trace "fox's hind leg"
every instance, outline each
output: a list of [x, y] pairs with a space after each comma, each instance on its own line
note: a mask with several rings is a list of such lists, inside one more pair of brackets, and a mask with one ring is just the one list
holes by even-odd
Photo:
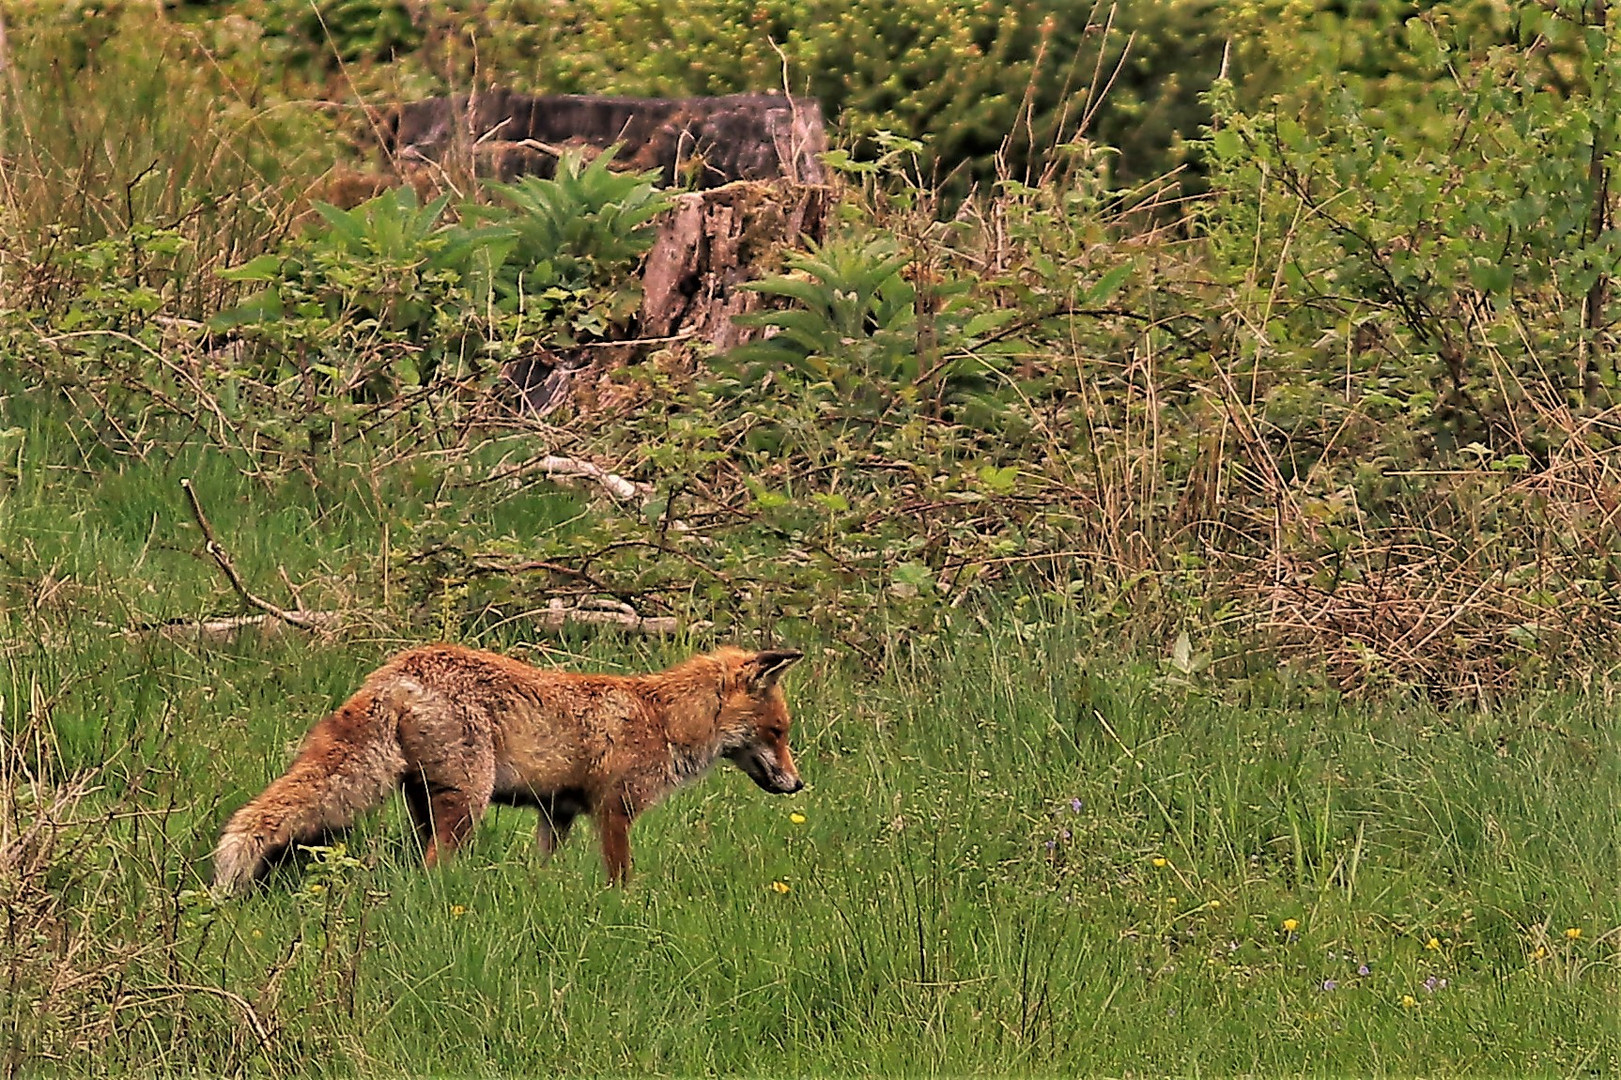
[[563, 792], [538, 801], [539, 819], [536, 836], [536, 847], [543, 861], [548, 859], [565, 840], [577, 816], [587, 808], [582, 797], [570, 792]]
[[454, 852], [472, 831], [484, 809], [463, 788], [436, 786], [419, 775], [407, 778], [402, 787], [425, 865], [432, 867], [444, 856]]
[[452, 788], [430, 789], [428, 798], [432, 827], [432, 836], [424, 852], [424, 862], [430, 868], [443, 858], [455, 852], [472, 832], [488, 803], [488, 796], [480, 800], [466, 790]]
[[402, 782], [401, 787], [409, 817], [414, 827], [419, 853], [425, 853], [434, 838], [433, 817], [429, 799], [427, 786], [420, 773], [407, 775]]
[[[437, 701], [420, 703], [400, 724], [401, 744], [411, 768], [405, 783], [407, 804], [424, 844], [423, 860], [430, 867], [462, 845], [473, 830], [491, 801], [494, 783], [494, 752], [488, 737], [454, 706]], [[452, 731], [457, 737], [444, 737]]]

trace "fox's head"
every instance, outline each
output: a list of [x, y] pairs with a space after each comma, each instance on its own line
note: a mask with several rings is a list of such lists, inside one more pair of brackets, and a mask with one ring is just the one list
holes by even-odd
[[801, 651], [776, 648], [755, 653], [737, 653], [726, 656], [735, 673], [724, 682], [718, 727], [724, 735], [722, 754], [744, 771], [759, 787], [771, 793], [791, 794], [804, 786], [793, 761], [788, 741], [791, 720], [779, 681], [784, 672], [803, 657]]

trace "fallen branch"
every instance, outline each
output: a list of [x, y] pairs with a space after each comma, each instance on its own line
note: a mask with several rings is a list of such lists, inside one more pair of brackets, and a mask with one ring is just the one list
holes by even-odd
[[[313, 632], [334, 633], [343, 625], [344, 614], [333, 611], [300, 611], [306, 625], [293, 624], [272, 614], [227, 616], [199, 619], [178, 619], [160, 623], [139, 625], [119, 631], [115, 636], [126, 639], [158, 637], [173, 641], [204, 641], [223, 644], [233, 642], [245, 632], [255, 632], [268, 636], [279, 633], [286, 625]], [[610, 625], [632, 632], [658, 636], [675, 633], [681, 622], [673, 616], [644, 616], [627, 603], [603, 598], [584, 598], [572, 603], [554, 596], [545, 607], [526, 614], [542, 629], [555, 632], [568, 625]], [[702, 629], [710, 625], [707, 621], [687, 624], [694, 629]]]
[[[549, 478], [583, 478], [595, 481], [619, 501], [629, 501], [640, 497], [643, 507], [656, 492], [653, 485], [624, 478], [588, 461], [551, 454], [506, 470], [491, 473], [483, 482], [488, 483], [506, 481], [516, 486], [520, 478], [534, 471]], [[714, 544], [712, 538], [696, 530], [684, 520], [665, 516], [659, 523], [662, 530], [673, 531], [701, 544], [707, 545]]]
[[526, 466], [551, 478], [583, 478], [592, 480], [604, 487], [611, 495], [622, 501], [652, 494], [652, 485], [634, 482], [587, 461], [555, 455], [547, 455]]
[[[595, 599], [583, 599], [572, 605], [565, 604], [561, 598], [553, 598], [546, 607], [527, 613], [538, 626], [555, 632], [570, 624], [597, 625], [613, 625], [629, 631], [651, 635], [664, 635], [677, 632], [682, 622], [674, 616], [643, 616], [628, 604], [618, 601]], [[690, 629], [702, 629], [712, 624], [704, 622], [688, 623]]]
[[172, 640], [201, 640], [223, 643], [234, 641], [245, 630], [255, 630], [266, 635], [277, 633], [285, 625], [313, 632], [332, 633], [341, 625], [342, 615], [329, 611], [300, 611], [299, 615], [303, 623], [293, 623], [277, 615], [269, 614], [192, 619], [178, 619], [156, 624], [146, 624], [121, 630], [116, 636], [120, 638], [138, 638], [154, 636]]
[[289, 611], [258, 597], [248, 590], [234, 566], [228, 553], [218, 542], [189, 478], [181, 478], [180, 483], [188, 498], [193, 515], [205, 538], [205, 550], [222, 570], [233, 588], [247, 604], [287, 624], [308, 631], [314, 631], [329, 625], [336, 617], [331, 613]]

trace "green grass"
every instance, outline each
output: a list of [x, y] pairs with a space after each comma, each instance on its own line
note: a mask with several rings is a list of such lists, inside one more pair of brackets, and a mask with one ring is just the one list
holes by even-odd
[[[287, 763], [290, 743], [413, 631], [202, 646], [115, 638], [113, 626], [234, 608], [234, 599], [198, 547], [176, 480], [190, 475], [248, 581], [278, 591], [277, 566], [324, 597], [376, 601], [384, 530], [443, 496], [419, 477], [346, 475], [269, 488], [206, 456], [142, 464], [86, 460], [45, 411], [15, 395], [0, 402], [0, 663], [0, 848], [38, 817], [38, 806], [78, 775], [94, 784], [49, 845], [0, 866], [11, 931], [0, 944], [0, 1061], [25, 1073], [167, 1071], [273, 1074], [929, 1073], [1602, 1074], [1621, 1070], [1621, 749], [1610, 682], [1533, 695], [1487, 710], [1440, 711], [1414, 702], [1350, 703], [1320, 692], [1311, 678], [1259, 664], [1244, 680], [1188, 682], [1152, 657], [1118, 656], [1110, 641], [1035, 602], [1010, 603], [929, 635], [896, 626], [881, 671], [815, 641], [788, 682], [806, 791], [772, 798], [727, 767], [649, 813], [632, 832], [637, 876], [629, 891], [605, 891], [589, 827], [544, 868], [533, 855], [530, 813], [493, 811], [465, 855], [433, 874], [422, 871], [396, 804], [348, 837], [348, 856], [281, 870], [259, 894], [215, 908], [199, 895], [220, 821]], [[529, 654], [588, 667], [642, 670], [709, 643], [592, 636], [534, 642]], [[559, 527], [574, 497], [541, 495], [468, 515], [492, 532]], [[488, 634], [452, 627], [468, 640], [514, 650], [531, 642], [519, 622]]]

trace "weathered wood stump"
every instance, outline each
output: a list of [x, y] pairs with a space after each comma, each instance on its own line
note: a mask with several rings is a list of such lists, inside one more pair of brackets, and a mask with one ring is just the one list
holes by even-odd
[[743, 342], [751, 331], [732, 322], [735, 316], [759, 309], [762, 295], [737, 288], [777, 268], [776, 261], [784, 247], [822, 240], [830, 203], [830, 189], [819, 185], [738, 181], [720, 188], [676, 196], [674, 209], [661, 221], [657, 238], [644, 263], [640, 332], [652, 338], [687, 333], [725, 351]]
[[[737, 181], [721, 187], [674, 196], [674, 207], [659, 220], [657, 236], [641, 267], [643, 298], [632, 337], [644, 339], [676, 339], [706, 343], [718, 352], [734, 348], [760, 331], [735, 324], [734, 317], [759, 310], [770, 298], [738, 287], [780, 269], [782, 251], [822, 240], [831, 204], [831, 188], [787, 182]], [[599, 347], [542, 349], [507, 366], [503, 374], [517, 391], [517, 404], [525, 411], [544, 416], [574, 394], [576, 378], [593, 368], [625, 362], [633, 347], [603, 350]]]

